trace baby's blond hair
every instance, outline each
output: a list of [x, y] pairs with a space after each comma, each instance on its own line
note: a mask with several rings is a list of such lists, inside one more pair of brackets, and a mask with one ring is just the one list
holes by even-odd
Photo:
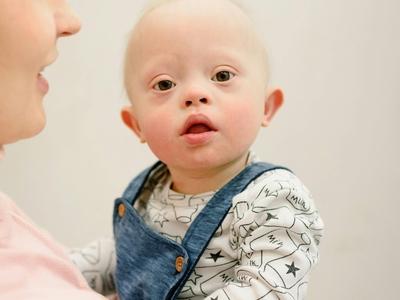
[[[163, 5], [174, 2], [179, 1], [185, 1], [183, 0], [149, 0], [147, 4], [144, 7], [138, 19], [129, 34], [128, 45], [125, 50], [124, 63], [124, 86], [128, 97], [132, 102], [132, 98], [129, 92], [129, 74], [128, 76], [129, 54], [130, 46], [132, 37], [136, 27], [141, 21], [144, 18], [152, 11], [157, 8]], [[269, 78], [269, 69], [268, 56], [266, 48], [262, 40], [258, 31], [251, 18], [249, 13], [243, 4], [242, 0], [224, 0], [236, 6], [248, 19], [253, 26], [255, 36], [259, 41], [262, 48], [263, 57], [262, 58], [265, 71], [266, 81], [267, 79], [266, 86]]]
[[[156, 8], [164, 4], [176, 1], [178, 0], [149, 0], [142, 13], [142, 16], [146, 15], [147, 13]], [[234, 4], [247, 14], [247, 12], [244, 6], [243, 5], [242, 1], [238, 0], [226, 0]]]

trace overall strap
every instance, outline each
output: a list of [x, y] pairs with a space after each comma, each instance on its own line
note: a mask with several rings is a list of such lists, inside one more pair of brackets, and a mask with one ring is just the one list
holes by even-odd
[[193, 270], [206, 247], [225, 218], [231, 207], [233, 197], [242, 192], [254, 180], [265, 172], [277, 169], [287, 169], [285, 168], [262, 162], [257, 162], [248, 166], [216, 193], [213, 197], [202, 210], [190, 226], [182, 242], [182, 246], [186, 249], [189, 256], [188, 266], [187, 271], [177, 287], [171, 291], [169, 299], [175, 299], [180, 292]]
[[162, 165], [162, 161], [158, 161], [151, 166], [147, 168], [140, 173], [133, 179], [125, 190], [122, 197], [123, 198], [127, 200], [133, 206], [141, 191], [144, 185], [147, 181], [151, 173], [157, 168]]

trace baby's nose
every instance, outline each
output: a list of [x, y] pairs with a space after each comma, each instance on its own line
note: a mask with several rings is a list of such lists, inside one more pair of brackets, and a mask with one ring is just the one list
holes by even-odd
[[181, 108], [197, 107], [203, 105], [208, 105], [212, 104], [212, 88], [207, 84], [209, 84], [207, 79], [198, 77], [200, 78], [195, 78], [188, 82], [181, 85], [180, 104]]
[[195, 99], [185, 100], [185, 106], [188, 107], [195, 105], [206, 104], [210, 103], [209, 102], [207, 98], [203, 97], [201, 98]]

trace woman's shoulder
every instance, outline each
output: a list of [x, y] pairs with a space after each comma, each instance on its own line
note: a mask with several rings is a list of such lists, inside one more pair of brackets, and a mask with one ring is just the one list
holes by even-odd
[[21, 217], [26, 219], [29, 220], [28, 216], [24, 213], [10, 197], [4, 193], [0, 191], [0, 215], [7, 213], [8, 214], [21, 216]]
[[11, 210], [12, 209], [15, 207], [15, 203], [5, 194], [1, 191], [0, 192], [0, 214], [5, 211]]

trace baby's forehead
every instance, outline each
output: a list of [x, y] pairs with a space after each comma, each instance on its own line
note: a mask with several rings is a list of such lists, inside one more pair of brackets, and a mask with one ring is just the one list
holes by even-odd
[[161, 4], [146, 11], [133, 29], [129, 41], [128, 52], [136, 51], [144, 47], [153, 49], [167, 40], [173, 39], [178, 43], [190, 43], [190, 40], [195, 39], [204, 38], [204, 46], [210, 46], [205, 43], [216, 44], [224, 40], [230, 39], [232, 47], [246, 47], [252, 51], [256, 51], [264, 47], [263, 43], [260, 38], [251, 19], [240, 7], [228, 0], [164, 0]]

